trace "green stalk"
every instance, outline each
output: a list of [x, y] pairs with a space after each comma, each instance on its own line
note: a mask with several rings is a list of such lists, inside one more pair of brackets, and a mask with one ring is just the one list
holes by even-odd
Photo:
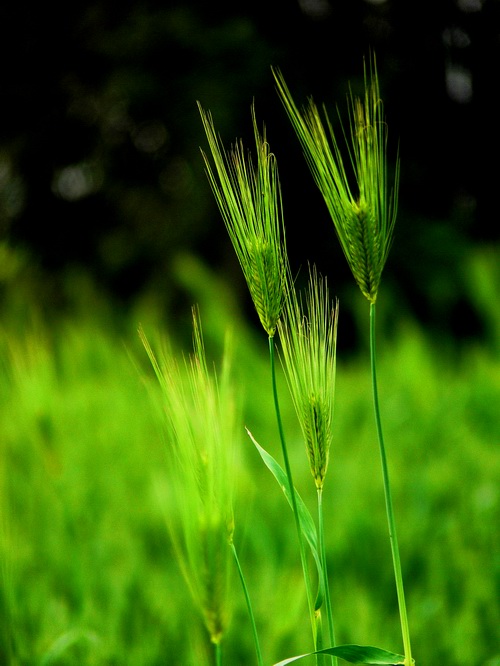
[[244, 576], [234, 543], [230, 543], [231, 547], [239, 575], [242, 585], [247, 607], [251, 622], [257, 658], [258, 666], [263, 666], [263, 661], [254, 614], [248, 590]]
[[[318, 651], [324, 649], [322, 619], [321, 606], [315, 610], [315, 627], [317, 638], [315, 649]], [[318, 666], [323, 666], [326, 662], [327, 657], [324, 655], [316, 655], [316, 662]]]
[[214, 645], [215, 662], [215, 666], [222, 666], [222, 653], [221, 642], [217, 641]]
[[[326, 609], [330, 643], [329, 647], [336, 647], [335, 637], [331, 599], [329, 585], [324, 534], [323, 502], [322, 497], [323, 493], [322, 488], [317, 488], [318, 519], [318, 529], [319, 547], [324, 587]], [[331, 657], [333, 666], [337, 666], [338, 662], [337, 657]]]
[[304, 541], [301, 528], [295, 492], [284, 432], [279, 405], [276, 381], [275, 360], [274, 337], [269, 335], [269, 347], [273, 395], [276, 415], [285, 468], [291, 495], [292, 506], [299, 543], [300, 554], [304, 578], [311, 624], [313, 636], [314, 648], [317, 649], [317, 638], [314, 605]]
[[405, 657], [405, 666], [411, 666], [413, 662], [411, 652], [410, 637], [404, 590], [400, 558], [389, 477], [389, 473], [382, 430], [378, 396], [376, 372], [375, 325], [375, 319], [376, 309], [375, 302], [370, 302], [370, 349], [373, 398], [376, 423], [382, 469], [385, 498], [387, 517], [398, 601]]

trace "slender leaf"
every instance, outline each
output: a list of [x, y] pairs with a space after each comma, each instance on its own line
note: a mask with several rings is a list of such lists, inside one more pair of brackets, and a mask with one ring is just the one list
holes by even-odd
[[61, 663], [64, 655], [75, 645], [79, 643], [85, 643], [93, 645], [99, 642], [99, 637], [93, 632], [80, 628], [76, 628], [63, 633], [58, 636], [47, 651], [42, 657], [40, 662], [41, 666], [48, 666], [51, 664]]
[[[313, 519], [307, 507], [296, 489], [295, 493], [299, 518], [302, 531], [309, 545], [317, 567], [319, 585], [318, 594], [315, 605], [316, 609], [320, 608], [323, 602], [324, 596], [324, 591], [321, 560], [319, 556], [317, 530]], [[280, 486], [290, 506], [292, 506], [292, 500], [287, 477], [285, 472], [279, 464], [255, 439], [251, 432], [246, 428], [248, 434], [264, 462], [275, 478]]]
[[273, 666], [283, 666], [307, 657], [322, 654], [334, 656], [338, 657], [350, 663], [356, 664], [379, 665], [389, 665], [396, 666], [405, 664], [405, 660], [404, 656], [375, 647], [371, 646], [363, 646], [350, 644], [327, 648], [318, 651], [292, 657], [279, 662]]

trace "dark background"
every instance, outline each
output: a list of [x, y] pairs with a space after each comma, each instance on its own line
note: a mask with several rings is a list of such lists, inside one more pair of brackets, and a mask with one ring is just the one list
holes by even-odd
[[[397, 304], [436, 332], [458, 339], [482, 336], [482, 323], [467, 285], [466, 259], [474, 249], [498, 244], [498, 156], [500, 147], [497, 98], [500, 45], [500, 3], [494, 0], [416, 1], [309, 0], [224, 3], [102, 0], [61, 4], [15, 2], [1, 8], [0, 165], [0, 242], [11, 266], [14, 256], [22, 256], [37, 299], [48, 309], [65, 310], [77, 296], [70, 286], [75, 275], [85, 275], [116, 308], [127, 308], [142, 294], [155, 291], [168, 313], [182, 306], [183, 295], [171, 267], [181, 252], [196, 253], [215, 271], [230, 279], [246, 300], [242, 278], [205, 177], [198, 147], [206, 145], [195, 101], [212, 111], [217, 128], [227, 144], [240, 136], [251, 146], [250, 104], [255, 99], [259, 120], [264, 121], [281, 173], [290, 256], [295, 269], [313, 261], [328, 275], [334, 292], [348, 299], [342, 310], [349, 316], [352, 279], [340, 252], [326, 208], [311, 179], [295, 137], [274, 89], [270, 65], [280, 67], [298, 103], [311, 94], [334, 114], [336, 103], [343, 112], [349, 81], [355, 91], [361, 89], [364, 57], [375, 50], [393, 156], [399, 140], [402, 165], [399, 213], [394, 244], [382, 282]], [[3, 293], [16, 282], [5, 265], [0, 271]]]

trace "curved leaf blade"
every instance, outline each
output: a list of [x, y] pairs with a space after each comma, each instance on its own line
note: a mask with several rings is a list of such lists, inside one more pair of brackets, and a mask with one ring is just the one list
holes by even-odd
[[[318, 550], [318, 539], [316, 526], [312, 517], [307, 507], [296, 489], [295, 494], [301, 529], [309, 545], [317, 567], [319, 588], [316, 603], [316, 610], [322, 605], [324, 595], [322, 568]], [[291, 508], [292, 506], [292, 500], [287, 476], [285, 472], [279, 464], [256, 440], [250, 431], [246, 428], [247, 433], [255, 446], [265, 464], [274, 476], [281, 488]]]
[[[282, 490], [289, 504], [292, 508], [292, 501], [287, 477], [285, 472], [279, 464], [255, 439], [251, 432], [246, 428], [248, 434], [259, 453], [263, 461], [276, 479]], [[317, 554], [318, 546], [317, 530], [311, 515], [305, 504], [296, 489], [295, 493], [301, 526], [304, 534], [314, 554]]]
[[371, 646], [364, 646], [352, 644], [348, 644], [324, 649], [318, 651], [292, 657], [279, 662], [273, 666], [283, 666], [307, 657], [322, 654], [334, 656], [338, 657], [352, 664], [362, 664], [375, 666], [386, 665], [396, 666], [405, 664], [405, 660], [404, 656], [379, 648]]

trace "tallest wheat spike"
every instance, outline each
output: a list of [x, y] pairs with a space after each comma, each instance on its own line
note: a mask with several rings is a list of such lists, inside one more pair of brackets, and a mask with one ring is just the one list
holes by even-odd
[[[376, 301], [382, 273], [389, 252], [397, 209], [397, 197], [399, 181], [399, 159], [396, 160], [396, 168], [393, 186], [389, 190], [387, 174], [387, 131], [374, 61], [367, 72], [365, 66], [365, 93], [363, 98], [356, 97], [351, 91], [349, 98], [349, 115], [350, 137], [344, 132], [348, 148], [349, 161], [345, 164], [333, 127], [325, 110], [321, 113], [311, 98], [303, 110], [298, 109], [280, 71], [273, 70], [279, 94], [302, 146], [312, 173], [327, 205], [343, 250], [352, 272], [364, 296], [372, 303]], [[355, 177], [348, 177], [352, 171]]]

